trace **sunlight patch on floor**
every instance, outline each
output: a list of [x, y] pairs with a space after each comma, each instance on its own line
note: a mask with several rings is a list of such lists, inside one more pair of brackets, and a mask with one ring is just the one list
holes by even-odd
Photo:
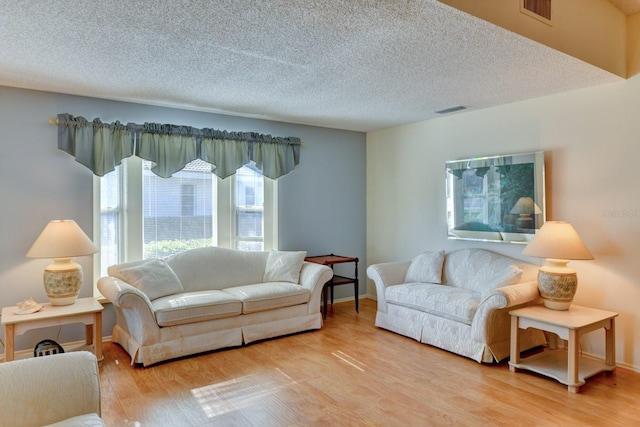
[[279, 369], [264, 373], [249, 375], [191, 390], [192, 394], [196, 399], [208, 418], [213, 418], [234, 411], [256, 405], [270, 395], [276, 394], [280, 390], [298, 383]]
[[337, 351], [330, 353], [335, 357], [341, 360], [351, 366], [362, 372], [365, 372], [366, 365], [365, 365], [357, 360], [341, 351]]

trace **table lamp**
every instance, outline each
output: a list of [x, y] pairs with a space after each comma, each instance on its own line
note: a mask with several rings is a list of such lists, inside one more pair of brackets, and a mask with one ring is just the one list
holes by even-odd
[[539, 269], [538, 276], [538, 287], [545, 307], [556, 310], [568, 310], [570, 306], [577, 289], [577, 273], [567, 265], [570, 260], [590, 260], [595, 259], [570, 223], [562, 221], [547, 221], [523, 251], [523, 255], [537, 257], [546, 259], [546, 264]]
[[30, 258], [53, 258], [53, 263], [47, 266], [44, 271], [44, 287], [52, 305], [69, 305], [75, 303], [83, 280], [82, 266], [72, 261], [73, 257], [89, 255], [98, 252], [97, 248], [74, 220], [51, 220], [29, 250], [26, 256]]
[[510, 212], [512, 214], [517, 214], [519, 215], [516, 221], [516, 226], [521, 229], [535, 229], [535, 224], [534, 220], [531, 215], [534, 214], [541, 214], [542, 212], [531, 197], [520, 197]]

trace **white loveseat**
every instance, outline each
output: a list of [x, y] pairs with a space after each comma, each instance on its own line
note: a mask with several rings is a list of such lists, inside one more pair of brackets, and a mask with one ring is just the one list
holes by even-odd
[[[510, 349], [510, 317], [508, 312], [516, 307], [540, 302], [536, 279], [538, 267], [534, 265], [483, 249], [460, 249], [446, 254], [442, 251], [422, 253], [410, 261], [375, 264], [368, 267], [367, 276], [375, 282], [377, 294], [377, 305], [376, 326], [410, 337], [420, 342], [438, 347], [470, 358], [478, 362], [498, 362], [508, 357]], [[534, 329], [522, 330], [521, 351], [545, 344], [546, 339], [543, 333]]]
[[108, 269], [109, 276], [101, 278], [98, 283], [99, 290], [115, 306], [116, 320], [111, 339], [122, 346], [132, 358], [131, 363], [141, 363], [145, 366], [174, 358], [303, 331], [322, 328], [320, 305], [323, 285], [332, 278], [331, 268], [322, 265], [304, 262], [305, 252], [247, 252], [213, 247], [185, 251], [165, 259], [144, 260], [112, 266]]
[[39, 427], [47, 425], [58, 427], [69, 426], [105, 426], [100, 417], [101, 408], [99, 375], [97, 359], [92, 353], [81, 351], [0, 363], [0, 427]]

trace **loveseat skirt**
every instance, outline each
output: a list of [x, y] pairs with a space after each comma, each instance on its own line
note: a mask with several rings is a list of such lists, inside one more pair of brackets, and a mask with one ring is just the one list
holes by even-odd
[[[498, 362], [508, 357], [510, 348], [508, 339], [493, 343], [484, 343], [475, 341], [472, 337], [472, 329], [470, 325], [437, 316], [421, 311], [388, 303], [387, 313], [377, 311], [375, 325], [382, 328], [414, 339], [422, 343], [431, 345], [472, 359], [478, 362], [489, 363]], [[521, 332], [521, 351], [545, 344], [546, 340], [542, 332], [534, 329], [529, 329]]]

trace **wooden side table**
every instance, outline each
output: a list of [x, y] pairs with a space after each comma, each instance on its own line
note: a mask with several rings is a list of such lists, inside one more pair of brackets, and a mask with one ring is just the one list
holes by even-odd
[[[577, 393], [581, 385], [585, 384], [586, 379], [600, 372], [615, 372], [615, 318], [617, 313], [574, 305], [572, 304], [569, 310], [563, 311], [552, 310], [542, 306], [529, 306], [510, 311], [511, 319], [511, 340], [509, 368], [513, 373], [518, 369], [526, 369], [555, 379], [561, 383], [567, 385], [570, 392]], [[519, 331], [530, 327], [553, 333], [568, 341], [568, 351], [552, 349], [521, 359], [519, 349]], [[605, 329], [606, 358], [604, 362], [585, 357], [579, 356], [579, 343], [580, 337], [587, 333], [601, 328]]]
[[359, 312], [359, 291], [358, 268], [359, 259], [356, 257], [352, 257], [330, 254], [328, 255], [323, 255], [307, 257], [306, 256], [305, 261], [329, 266], [333, 269], [335, 264], [350, 263], [355, 263], [355, 270], [354, 277], [347, 277], [338, 275], [334, 275], [324, 286], [323, 291], [323, 318], [326, 318], [327, 314], [328, 298], [327, 294], [330, 289], [331, 295], [331, 305], [333, 305], [334, 297], [334, 286], [354, 283], [354, 290], [355, 306], [356, 312]]
[[79, 298], [74, 304], [63, 306], [53, 306], [47, 302], [40, 311], [30, 314], [14, 314], [18, 310], [17, 306], [3, 308], [1, 322], [4, 326], [5, 334], [5, 362], [13, 361], [15, 357], [14, 340], [16, 335], [21, 335], [29, 330], [47, 327], [77, 323], [85, 323], [85, 344], [91, 347], [98, 360], [102, 360], [102, 315], [103, 307], [95, 298]]

